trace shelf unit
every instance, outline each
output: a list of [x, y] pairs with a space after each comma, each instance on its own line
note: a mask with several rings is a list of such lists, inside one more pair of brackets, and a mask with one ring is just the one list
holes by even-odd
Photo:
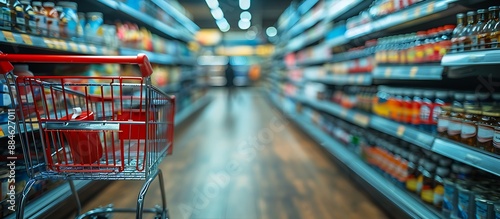
[[335, 158], [351, 172], [355, 173], [358, 180], [362, 180], [364, 184], [368, 184], [372, 189], [366, 187], [370, 193], [376, 195], [383, 204], [388, 203], [392, 205], [398, 206], [399, 209], [394, 209], [392, 213], [398, 216], [397, 218], [434, 218], [438, 219], [442, 217], [435, 211], [413, 197], [406, 192], [394, 185], [373, 169], [352, 152], [346, 148], [343, 144], [332, 138], [301, 115], [296, 113], [287, 111], [281, 107], [282, 105], [270, 94], [268, 94], [273, 105], [280, 110], [283, 111], [285, 116], [296, 124], [300, 128], [317, 142], [322, 145], [326, 151], [330, 152]]
[[373, 72], [373, 79], [398, 80], [441, 80], [443, 77], [444, 67], [440, 65], [430, 65], [425, 65], [400, 66], [386, 66], [380, 65], [375, 68]]

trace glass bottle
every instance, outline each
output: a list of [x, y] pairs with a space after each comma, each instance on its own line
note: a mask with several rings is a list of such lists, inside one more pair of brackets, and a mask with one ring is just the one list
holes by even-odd
[[433, 205], [440, 210], [442, 210], [441, 209], [443, 205], [443, 200], [445, 191], [444, 190], [444, 182], [446, 178], [450, 175], [450, 171], [449, 167], [443, 166], [441, 166], [436, 169], [436, 173], [434, 179], [434, 186], [433, 188], [434, 192]]
[[422, 103], [420, 111], [420, 120], [421, 126], [419, 127], [423, 130], [431, 132], [430, 127], [432, 124], [432, 120], [433, 114], [432, 110], [434, 109], [433, 102], [435, 95], [434, 91], [431, 91], [427, 90], [423, 92], [423, 96]]
[[[500, 21], [497, 21], [492, 29], [489, 37], [491, 42], [491, 48], [499, 48], [498, 43], [500, 40]], [[499, 20], [498, 16], [497, 19], [498, 20]]]
[[452, 34], [454, 30], [457, 27], [454, 25], [447, 25], [445, 26], [444, 27], [443, 32], [441, 36], [441, 40], [437, 51], [437, 60], [435, 61], [441, 61], [441, 60], [445, 54], [449, 51], [452, 46]]
[[478, 40], [480, 32], [483, 30], [484, 26], [486, 23], [485, 18], [486, 20], [486, 10], [484, 9], [480, 9], [478, 10], [477, 11], [477, 22], [473, 28], [472, 28], [470, 36], [471, 42], [471, 50], [478, 50], [480, 45]]
[[480, 49], [484, 49], [491, 48], [491, 40], [489, 36], [498, 20], [498, 16], [499, 10], [497, 6], [493, 6], [488, 8], [488, 20], [480, 31], [478, 36], [479, 46], [480, 44]]
[[467, 51], [471, 50], [472, 42], [471, 34], [473, 29], [476, 24], [477, 19], [476, 18], [476, 12], [470, 10], [467, 14], [467, 24], [464, 28], [460, 35], [459, 40], [459, 46], [458, 50], [461, 52], [462, 51]]
[[480, 119], [482, 114], [480, 108], [474, 108], [476, 107], [472, 108], [466, 108], [462, 124], [461, 133], [461, 142], [467, 145], [474, 147], [476, 146], [477, 134], [477, 123], [479, 119]]
[[422, 99], [423, 91], [418, 89], [415, 89], [413, 92], [412, 110], [412, 118], [411, 123], [413, 126], [417, 127], [421, 124], [420, 117], [420, 111], [422, 104]]
[[20, 1], [23, 6], [24, 10], [25, 28], [27, 33], [33, 33], [36, 29], [36, 20], [34, 11], [31, 5], [31, 1], [29, 0], [22, 0]]
[[434, 197], [433, 187], [436, 168], [436, 164], [432, 161], [429, 161], [424, 164], [424, 168], [421, 174], [418, 178], [417, 187], [417, 191], [419, 187], [420, 189], [420, 196], [423, 201], [428, 203], [432, 205]]
[[450, 121], [448, 127], [447, 134], [449, 139], [459, 142], [460, 142], [461, 138], [460, 138], [462, 122], [464, 110], [463, 105], [463, 101], [465, 97], [465, 93], [455, 93], [453, 103], [450, 114]]
[[55, 37], [55, 38], [59, 37], [59, 15], [56, 9], [55, 10], [55, 6], [54, 2], [44, 2], [43, 5], [47, 20], [47, 28], [46, 26], [47, 31], [47, 35], [51, 37]]
[[460, 36], [463, 31], [465, 22], [465, 15], [462, 13], [460, 13], [456, 15], [457, 20], [457, 24], [453, 31], [451, 40], [452, 44], [451, 51], [454, 52], [458, 52], [459, 50], [460, 40]]
[[33, 31], [33, 33], [41, 35], [46, 35], [46, 31], [44, 31], [47, 24], [46, 23], [46, 18], [44, 9], [41, 1], [33, 1], [32, 4], [33, 9], [35, 16], [35, 31]]

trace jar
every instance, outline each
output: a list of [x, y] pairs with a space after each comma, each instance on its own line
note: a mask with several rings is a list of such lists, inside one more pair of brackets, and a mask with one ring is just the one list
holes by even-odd
[[441, 210], [443, 206], [443, 202], [445, 193], [445, 189], [444, 187], [445, 179], [450, 175], [450, 171], [449, 167], [441, 166], [436, 169], [436, 174], [434, 178], [433, 187], [433, 203], [432, 203], [437, 209]]
[[461, 142], [467, 145], [474, 147], [476, 146], [477, 132], [477, 123], [480, 118], [482, 113], [480, 109], [476, 108], [472, 108], [470, 109], [466, 109], [465, 112], [462, 123], [461, 130]]
[[465, 93], [455, 93], [453, 103], [450, 114], [450, 121], [448, 127], [447, 134], [449, 139], [459, 142], [460, 142], [461, 138], [460, 138], [462, 122], [464, 114], [463, 102], [465, 97]]
[[441, 109], [441, 113], [439, 117], [438, 116], [437, 131], [439, 136], [444, 137], [448, 137], [447, 133], [450, 120], [451, 106], [447, 105], [449, 106], [443, 106], [439, 109]]
[[73, 2], [62, 1], [58, 3], [58, 6], [62, 7], [62, 14], [60, 14], [60, 29], [61, 37], [68, 38], [76, 37], [77, 35], [77, 31], [79, 23], [78, 19], [77, 10], [77, 3]]
[[495, 133], [495, 129], [500, 121], [500, 109], [485, 109], [481, 117], [478, 121], [478, 129], [476, 147], [483, 150], [493, 153], [495, 152], [493, 145], [493, 138]]
[[103, 31], [102, 27], [103, 23], [103, 14], [100, 12], [90, 12], [88, 13], [87, 14], [87, 24], [85, 28], [85, 33], [87, 41], [95, 43], [102, 43]]
[[47, 35], [50, 37], [58, 38], [60, 34], [59, 33], [59, 15], [55, 7], [55, 6], [54, 2], [44, 2], [43, 5], [44, 10], [47, 21], [47, 25], [46, 30], [47, 28]]
[[428, 161], [424, 166], [424, 170], [423, 170], [421, 175], [418, 177], [417, 182], [417, 191], [420, 190], [420, 196], [423, 201], [430, 204], [433, 204], [434, 194], [434, 190], [433, 188], [436, 169], [436, 164], [432, 162]]

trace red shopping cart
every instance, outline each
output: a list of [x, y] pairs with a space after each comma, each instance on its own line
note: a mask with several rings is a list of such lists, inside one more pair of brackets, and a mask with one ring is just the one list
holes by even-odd
[[[146, 56], [142, 54], [135, 57], [105, 56], [19, 55], [0, 54], [0, 67], [6, 83], [10, 85], [10, 96], [16, 110], [18, 130], [26, 130], [19, 133], [29, 179], [18, 200], [17, 219], [24, 219], [24, 208], [28, 193], [37, 180], [63, 179], [68, 181], [77, 202], [77, 218], [87, 218], [106, 215], [113, 212], [136, 212], [136, 218], [142, 218], [143, 213], [155, 213], [157, 218], [168, 218], [163, 178], [159, 165], [164, 157], [172, 152], [175, 105], [175, 98], [166, 94], [151, 84], [152, 68]], [[137, 209], [118, 209], [110, 207], [98, 208], [82, 214], [79, 199], [72, 180], [145, 180], [144, 184], [138, 196]], [[12, 73], [13, 67], [10, 62], [41, 63], [75, 63], [98, 64], [102, 63], [135, 64], [139, 66], [143, 77], [124, 77], [120, 76], [100, 77], [68, 76], [16, 76]], [[151, 183], [158, 177], [162, 199], [161, 206], [144, 210], [144, 198]]]

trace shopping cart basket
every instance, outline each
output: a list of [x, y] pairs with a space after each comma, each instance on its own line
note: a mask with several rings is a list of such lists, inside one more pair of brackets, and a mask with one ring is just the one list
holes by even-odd
[[[136, 218], [142, 218], [142, 213], [155, 213], [157, 218], [168, 218], [163, 178], [159, 165], [164, 157], [172, 152], [175, 104], [175, 98], [166, 94], [151, 84], [152, 68], [146, 56], [142, 54], [130, 57], [112, 56], [72, 56], [50, 55], [22, 55], [0, 54], [0, 67], [5, 81], [11, 88], [9, 90], [13, 106], [16, 110], [18, 129], [23, 151], [25, 165], [30, 178], [18, 199], [17, 219], [23, 218], [24, 208], [28, 193], [37, 180], [63, 179], [68, 181], [77, 202], [77, 218], [86, 218], [111, 212], [136, 212]], [[145, 182], [138, 196], [136, 209], [99, 208], [80, 215], [81, 208], [78, 196], [72, 180], [144, 180]], [[12, 62], [39, 63], [65, 63], [96, 64], [109, 63], [138, 65], [143, 77], [110, 76], [106, 77], [62, 76], [14, 76]], [[151, 209], [144, 209], [144, 196], [155, 177], [159, 177], [162, 205]]]

